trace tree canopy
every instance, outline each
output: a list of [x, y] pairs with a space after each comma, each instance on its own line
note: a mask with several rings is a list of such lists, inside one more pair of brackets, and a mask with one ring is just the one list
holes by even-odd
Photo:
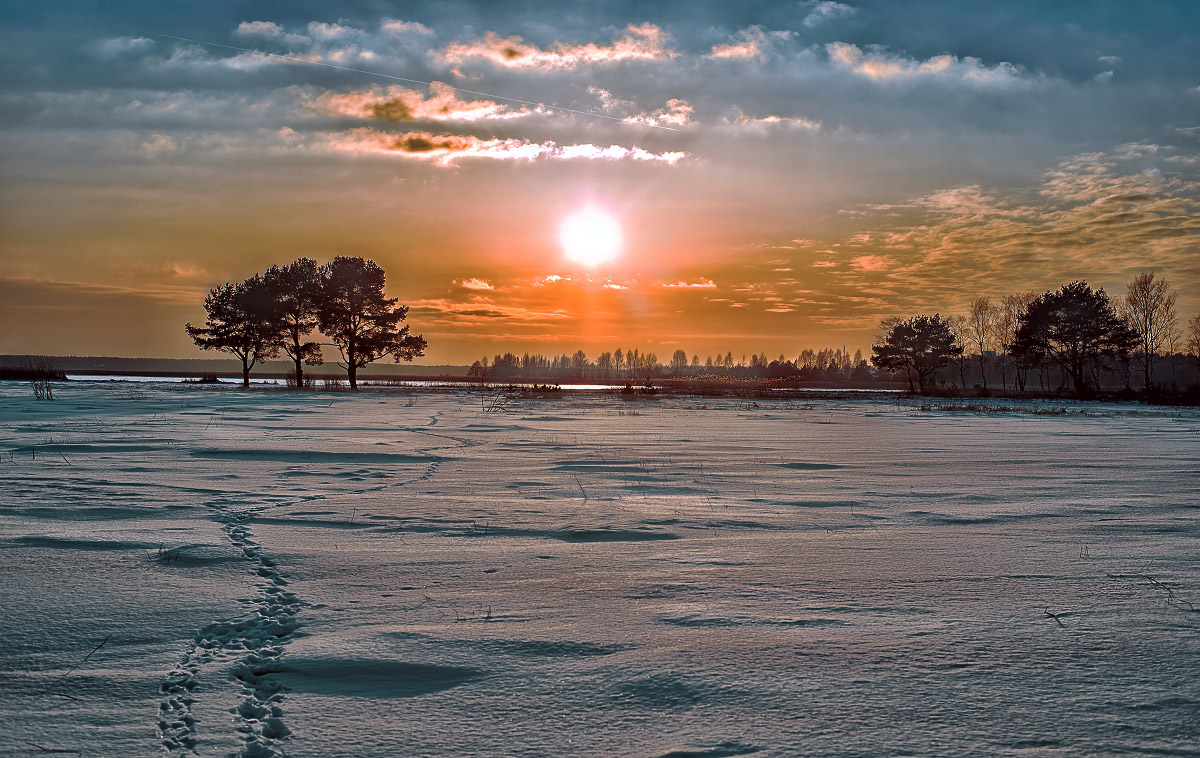
[[305, 388], [304, 365], [320, 365], [324, 362], [320, 343], [305, 339], [318, 326], [317, 313], [321, 298], [321, 280], [320, 271], [316, 261], [308, 258], [301, 258], [285, 266], [272, 265], [263, 275], [264, 285], [268, 287], [276, 305], [277, 327], [280, 333], [279, 345], [294, 363], [295, 387]]
[[1075, 281], [1054, 292], [1047, 292], [1033, 301], [1022, 315], [1010, 352], [1027, 366], [1048, 360], [1058, 364], [1071, 378], [1076, 394], [1088, 395], [1096, 381], [1096, 375], [1108, 360], [1127, 355], [1136, 344], [1138, 338], [1117, 312], [1104, 289], [1094, 290], [1084, 281]]
[[242, 361], [243, 387], [248, 387], [250, 371], [256, 363], [276, 356], [282, 342], [278, 325], [279, 307], [272, 290], [258, 274], [237, 284], [228, 283], [212, 289], [204, 301], [207, 317], [203, 328], [186, 323], [185, 329], [197, 346], [205, 350], [217, 350], [231, 353]]
[[427, 344], [423, 337], [410, 335], [408, 325], [400, 325], [407, 317], [408, 306], [396, 306], [397, 298], [387, 298], [384, 293], [385, 273], [375, 262], [358, 257], [338, 256], [321, 268], [321, 293], [317, 316], [319, 329], [339, 349], [351, 388], [357, 388], [356, 375], [359, 368], [389, 355], [396, 360], [410, 360], [423, 354]]
[[919, 390], [923, 395], [935, 372], [948, 363], [950, 358], [961, 355], [963, 351], [948, 323], [936, 314], [932, 316], [920, 315], [906, 319], [885, 321], [883, 325], [885, 331], [881, 343], [873, 346], [872, 362], [880, 368], [891, 371], [905, 371], [909, 377], [910, 390], [913, 389], [913, 373], [916, 373]]

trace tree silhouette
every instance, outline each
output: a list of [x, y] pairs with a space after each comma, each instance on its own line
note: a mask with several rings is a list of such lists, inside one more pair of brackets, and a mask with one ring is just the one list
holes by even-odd
[[303, 365], [319, 365], [323, 363], [320, 343], [304, 340], [318, 325], [317, 314], [320, 303], [322, 281], [317, 262], [308, 258], [301, 258], [283, 267], [272, 265], [263, 275], [264, 284], [270, 289], [278, 308], [278, 327], [281, 333], [280, 346], [295, 364], [295, 386], [299, 389], [305, 388]]
[[882, 369], [893, 371], [906, 370], [909, 379], [910, 391], [914, 390], [912, 379], [914, 370], [917, 376], [919, 390], [923, 395], [935, 371], [947, 364], [951, 358], [962, 354], [963, 348], [956, 342], [954, 334], [945, 320], [936, 314], [932, 316], [920, 315], [903, 320], [886, 320], [883, 325], [885, 332], [881, 343], [873, 346], [872, 363]]
[[336, 256], [332, 262], [321, 267], [321, 294], [318, 312], [318, 326], [340, 351], [351, 389], [357, 388], [356, 370], [390, 354], [398, 362], [423, 355], [427, 344], [423, 337], [409, 335], [409, 325], [400, 326], [407, 316], [408, 306], [396, 306], [397, 299], [384, 296], [385, 272], [374, 262], [358, 257]]
[[1028, 366], [1046, 360], [1056, 362], [1070, 376], [1077, 394], [1086, 395], [1091, 391], [1089, 376], [1095, 377], [1105, 360], [1127, 355], [1136, 343], [1136, 336], [1116, 311], [1105, 290], [1092, 290], [1085, 281], [1075, 281], [1054, 292], [1047, 292], [1033, 301], [1022, 316], [1010, 353]]
[[671, 374], [678, 377], [684, 374], [688, 366], [688, 360], [686, 352], [681, 349], [676, 349], [673, 354], [669, 364]]
[[203, 303], [207, 314], [204, 327], [195, 327], [188, 323], [184, 328], [197, 346], [204, 350], [217, 350], [232, 353], [242, 361], [243, 387], [248, 389], [250, 372], [254, 365], [277, 355], [280, 346], [279, 311], [272, 289], [265, 284], [263, 278], [258, 274], [237, 284], [227, 283], [211, 290]]

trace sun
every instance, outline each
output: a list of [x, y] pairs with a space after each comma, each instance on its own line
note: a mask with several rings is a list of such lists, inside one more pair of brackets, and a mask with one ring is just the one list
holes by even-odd
[[561, 226], [559, 236], [566, 258], [590, 267], [611, 261], [619, 254], [622, 244], [622, 235], [620, 225], [613, 216], [597, 208], [588, 206], [565, 218]]

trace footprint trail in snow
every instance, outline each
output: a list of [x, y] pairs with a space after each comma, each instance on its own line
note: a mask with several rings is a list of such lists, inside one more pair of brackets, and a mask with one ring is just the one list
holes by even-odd
[[268, 675], [280, 671], [284, 648], [298, 626], [297, 614], [303, 605], [287, 587], [288, 583], [275, 563], [254, 539], [247, 522], [255, 515], [251, 511], [237, 510], [219, 501], [212, 504], [230, 542], [250, 564], [259, 578], [260, 591], [251, 613], [238, 619], [208, 624], [197, 633], [193, 646], [161, 685], [162, 700], [159, 707], [158, 727], [164, 750], [168, 755], [195, 754], [200, 743], [197, 721], [192, 712], [202, 670], [212, 664], [228, 666], [230, 676], [241, 685], [241, 701], [233, 713], [235, 728], [242, 736], [243, 745], [240, 755], [244, 758], [270, 758], [283, 754], [282, 742], [290, 733], [283, 720], [283, 701], [287, 689]]

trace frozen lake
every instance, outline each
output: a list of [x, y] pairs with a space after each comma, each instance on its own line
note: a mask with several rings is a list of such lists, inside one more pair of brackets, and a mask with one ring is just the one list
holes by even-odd
[[76, 750], [85, 755], [402, 756], [1034, 756], [1200, 755], [1200, 416], [1193, 410], [1097, 405], [1067, 416], [929, 411], [888, 399], [762, 401], [682, 397], [632, 402], [597, 394], [493, 404], [468, 391], [431, 394], [238, 392], [192, 385], [81, 382], [58, 387], [55, 402], [35, 402], [23, 383], [0, 382], [0, 756]]

